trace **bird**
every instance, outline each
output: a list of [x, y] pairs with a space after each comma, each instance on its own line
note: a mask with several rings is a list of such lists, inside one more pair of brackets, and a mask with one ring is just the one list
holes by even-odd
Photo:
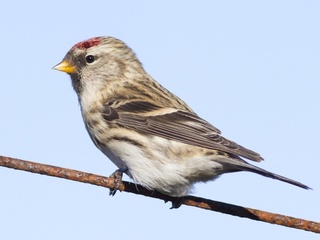
[[77, 95], [86, 130], [96, 147], [102, 151], [118, 168], [111, 176], [115, 179], [115, 186], [109, 193], [114, 196], [122, 181], [122, 173], [127, 174], [134, 182], [152, 190], [174, 197], [183, 197], [191, 193], [195, 184], [199, 182], [206, 182], [214, 180], [223, 174], [245, 171], [275, 179], [306, 189], [311, 189], [306, 185], [260, 168], [246, 161], [260, 162], [264, 159], [256, 152], [246, 148], [222, 136], [220, 130], [196, 114], [185, 102], [158, 83], [146, 72], [137, 56], [129, 46], [119, 39], [108, 36], [101, 36], [82, 41], [74, 45], [67, 53], [61, 62], [52, 68], [66, 73], [70, 75], [73, 88]]

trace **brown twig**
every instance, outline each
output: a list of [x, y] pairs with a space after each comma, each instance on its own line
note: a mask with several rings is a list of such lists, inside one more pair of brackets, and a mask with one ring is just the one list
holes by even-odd
[[[320, 233], [320, 223], [310, 221], [282, 215], [244, 207], [243, 207], [193, 196], [188, 196], [181, 198], [176, 198], [164, 195], [155, 191], [151, 191], [139, 185], [136, 185], [128, 182], [124, 182], [120, 187], [121, 191], [129, 192], [155, 198], [161, 199], [165, 201], [170, 201], [176, 204], [182, 204], [190, 206], [198, 207], [203, 209], [215, 211], [241, 217], [249, 218], [254, 220], [267, 222], [293, 228]], [[41, 174], [87, 183], [112, 189], [114, 186], [114, 179], [89, 173], [43, 164], [2, 156], [0, 156], [0, 166]]]

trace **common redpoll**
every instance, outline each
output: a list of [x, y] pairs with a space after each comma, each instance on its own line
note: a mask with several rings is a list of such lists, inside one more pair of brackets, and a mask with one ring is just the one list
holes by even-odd
[[112, 37], [97, 37], [76, 44], [69, 51], [61, 62], [53, 68], [68, 73], [71, 77], [73, 87], [77, 94], [85, 126], [93, 142], [119, 169], [114, 176], [122, 177], [122, 172], [126, 173], [136, 182], [146, 187], [168, 195], [178, 197], [187, 195], [194, 183], [207, 181], [216, 179], [220, 174], [242, 171], [248, 171], [295, 185], [308, 190], [309, 187], [301, 183], [259, 168], [246, 162], [243, 158], [258, 162], [263, 159], [259, 154], [243, 147], [221, 136], [219, 130], [197, 115], [186, 103], [163, 87], [148, 74], [132, 50], [123, 42]]

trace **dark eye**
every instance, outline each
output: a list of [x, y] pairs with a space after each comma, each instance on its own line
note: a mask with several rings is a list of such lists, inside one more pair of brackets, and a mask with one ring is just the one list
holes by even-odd
[[96, 60], [95, 59], [93, 55], [87, 55], [86, 58], [85, 57], [87, 63], [92, 63]]

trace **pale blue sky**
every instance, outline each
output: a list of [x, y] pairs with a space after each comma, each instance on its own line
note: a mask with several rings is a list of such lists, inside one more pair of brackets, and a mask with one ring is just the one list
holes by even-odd
[[[305, 183], [315, 190], [309, 191], [253, 174], [243, 173], [225, 175], [216, 181], [197, 185], [194, 195], [244, 206], [285, 214], [320, 222], [319, 135], [320, 74], [319, 70], [320, 42], [320, 1], [199, 1], [192, 3], [185, 1], [85, 1], [70, 2], [57, 0], [52, 2], [30, 1], [3, 1], [0, 5], [1, 53], [0, 64], [2, 72], [0, 102], [0, 154], [104, 175], [110, 175], [116, 168], [92, 143], [84, 128], [77, 100], [68, 76], [51, 68], [60, 61], [72, 45], [90, 37], [108, 35], [122, 39], [135, 51], [149, 73], [164, 86], [182, 98], [201, 116], [220, 129], [224, 136], [260, 153], [266, 161], [258, 165], [266, 169]], [[170, 205], [160, 201], [126, 193], [117, 193], [115, 197], [109, 197], [107, 189], [70, 181], [18, 171], [0, 167], [0, 207], [0, 239], [205, 239], [319, 239], [315, 234], [184, 206], [177, 210], [169, 210]]]

